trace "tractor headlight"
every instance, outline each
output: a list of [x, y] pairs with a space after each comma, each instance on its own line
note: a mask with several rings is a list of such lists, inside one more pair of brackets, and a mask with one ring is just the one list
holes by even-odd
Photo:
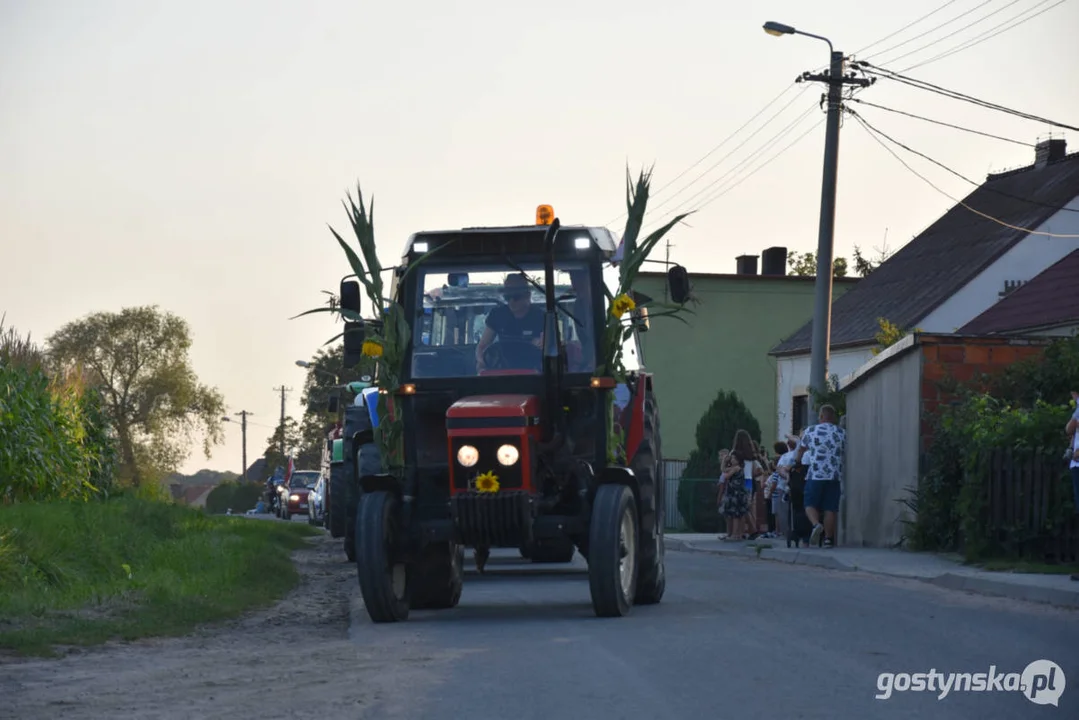
[[457, 460], [463, 467], [472, 467], [478, 462], [479, 456], [478, 450], [474, 447], [469, 445], [464, 445], [457, 451]]
[[297, 503], [300, 499], [300, 496], [297, 494], [293, 494], [289, 496], [291, 501], [297, 501]]
[[508, 444], [500, 446], [497, 452], [497, 458], [500, 463], [505, 466], [510, 466], [516, 463], [519, 458], [519, 451], [514, 445]]

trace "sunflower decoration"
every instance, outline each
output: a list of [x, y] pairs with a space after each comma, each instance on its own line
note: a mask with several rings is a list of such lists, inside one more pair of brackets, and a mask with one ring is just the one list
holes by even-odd
[[368, 357], [377, 358], [383, 356], [383, 347], [381, 343], [376, 340], [369, 339], [364, 341], [362, 348], [362, 354]]
[[476, 477], [475, 482], [475, 486], [478, 492], [485, 493], [493, 493], [498, 492], [500, 485], [497, 477], [492, 471], [488, 471]]
[[623, 293], [616, 297], [611, 304], [610, 313], [616, 318], [620, 318], [627, 312], [633, 311], [636, 307], [634, 300], [627, 294]]

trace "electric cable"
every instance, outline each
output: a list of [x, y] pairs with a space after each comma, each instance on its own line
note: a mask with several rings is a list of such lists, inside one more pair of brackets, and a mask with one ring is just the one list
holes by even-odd
[[862, 68], [867, 73], [902, 83], [918, 89], [929, 91], [949, 98], [966, 102], [988, 109], [995, 110], [1018, 117], [1070, 130], [1079, 131], [1078, 127], [1052, 120], [987, 101], [983, 100], [924, 81], [915, 79], [875, 65], [866, 61], [857, 61], [855, 64]]
[[[970, 28], [983, 22], [1006, 9], [1021, 1], [1019, 0], [1012, 0], [999, 9], [995, 10], [968, 24], [922, 46], [885, 61], [889, 64], [892, 64], [903, 58], [909, 57], [952, 37]], [[1049, 0], [1042, 0], [1043, 3]]]
[[851, 101], [890, 112], [925, 121], [931, 123], [958, 130], [1031, 148], [1035, 147], [1034, 144], [996, 135], [933, 119], [856, 98], [849, 98]]
[[895, 45], [873, 54], [870, 56], [875, 58], [905, 46], [951, 24], [977, 10], [987, 5], [991, 4], [994, 0], [985, 0], [985, 1], [944, 22], [937, 26], [923, 32]]
[[1016, 20], [1024, 14], [1036, 9], [1049, 0], [1044, 0], [1029, 9], [967, 41], [943, 53], [905, 68], [901, 72], [906, 72], [938, 61], [965, 50], [971, 48], [1019, 26], [1053, 9], [1067, 1], [1068, 0], [1058, 0], [1056, 3], [1002, 29], [997, 29]]
[[974, 208], [943, 190], [923, 175], [913, 168], [889, 147], [878, 135], [879, 131], [873, 130], [860, 115], [852, 111], [848, 110], [870, 136], [909, 171], [939, 193], [973, 213], [1004, 227], [1033, 235], [1058, 238], [1078, 239], [1079, 234], [1063, 234], [1040, 231], [1013, 225]]
[[911, 22], [895, 31], [856, 51], [853, 55], [858, 55], [872, 47], [881, 43], [895, 36], [925, 20], [955, 3], [958, 0], [947, 0], [943, 5]]

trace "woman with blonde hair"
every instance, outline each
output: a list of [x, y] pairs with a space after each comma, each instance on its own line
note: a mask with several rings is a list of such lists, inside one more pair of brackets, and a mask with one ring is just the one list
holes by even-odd
[[750, 512], [750, 503], [756, 479], [764, 475], [764, 471], [757, 457], [756, 449], [749, 434], [744, 430], [739, 430], [735, 435], [729, 460], [731, 464], [728, 470], [722, 474], [728, 480], [723, 502], [723, 513], [728, 524], [728, 538], [739, 540], [747, 538], [746, 519]]

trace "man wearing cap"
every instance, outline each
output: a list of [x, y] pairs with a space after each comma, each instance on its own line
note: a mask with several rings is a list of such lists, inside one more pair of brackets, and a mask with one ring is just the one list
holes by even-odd
[[497, 306], [488, 313], [483, 334], [477, 346], [476, 353], [477, 369], [482, 370], [486, 368], [484, 361], [484, 353], [497, 337], [501, 341], [515, 341], [529, 343], [538, 349], [542, 348], [542, 339], [545, 317], [544, 311], [531, 303], [531, 286], [523, 273], [508, 275], [502, 287], [502, 294], [506, 304]]

